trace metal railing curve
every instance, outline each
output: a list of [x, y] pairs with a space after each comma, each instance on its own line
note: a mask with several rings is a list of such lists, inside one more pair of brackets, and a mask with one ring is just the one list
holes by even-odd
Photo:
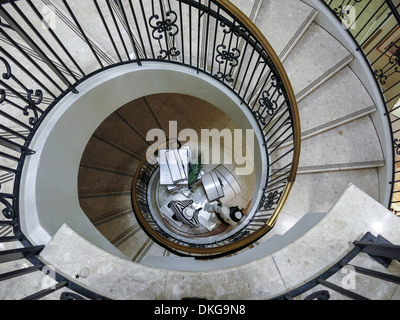
[[[95, 0], [91, 1], [63, 0], [56, 4], [49, 0], [0, 0], [0, 62], [3, 72], [0, 81], [0, 209], [3, 215], [0, 220], [0, 230], [12, 230], [14, 235], [1, 237], [0, 242], [20, 242], [24, 247], [25, 252], [14, 256], [26, 257], [28, 253], [35, 256], [40, 252], [21, 231], [19, 210], [21, 174], [26, 159], [36, 153], [29, 147], [39, 127], [52, 108], [69, 93], [80, 95], [77, 86], [91, 77], [111, 68], [131, 64], [141, 65], [152, 61], [182, 65], [208, 75], [221, 83], [238, 96], [256, 119], [265, 141], [264, 147], [268, 160], [268, 176], [263, 185], [263, 195], [258, 207], [258, 215], [235, 239], [235, 244], [230, 243], [219, 248], [206, 248], [205, 255], [233, 252], [256, 241], [273, 227], [295, 181], [300, 152], [300, 123], [295, 96], [283, 66], [265, 37], [243, 13], [228, 0]], [[10, 252], [3, 253], [4, 260], [14, 257]], [[64, 35], [62, 26], [69, 28], [70, 33]], [[91, 10], [91, 20], [86, 18], [87, 10]], [[188, 248], [196, 253], [204, 248]], [[182, 250], [187, 253], [187, 247], [182, 246]], [[135, 205], [136, 212], [141, 209]]]

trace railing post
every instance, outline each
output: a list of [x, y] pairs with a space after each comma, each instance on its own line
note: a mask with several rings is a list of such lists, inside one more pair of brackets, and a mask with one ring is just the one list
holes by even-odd
[[360, 248], [362, 252], [374, 256], [382, 257], [400, 261], [400, 246], [389, 244], [376, 243], [361, 241], [356, 241], [355, 240], [354, 245]]

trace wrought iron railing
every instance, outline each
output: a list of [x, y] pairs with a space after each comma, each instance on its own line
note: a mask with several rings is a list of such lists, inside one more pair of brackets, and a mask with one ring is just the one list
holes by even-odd
[[358, 50], [363, 53], [380, 90], [386, 107], [386, 116], [393, 135], [393, 180], [389, 182], [392, 186], [392, 195], [389, 207], [392, 211], [399, 215], [400, 211], [400, 134], [400, 39], [400, 4], [396, 4], [391, 0], [352, 0], [348, 1], [336, 0], [323, 0], [327, 7], [331, 10], [353, 38], [358, 46]]
[[[368, 232], [360, 239], [353, 242], [354, 246], [343, 258], [321, 274], [303, 285], [273, 299], [276, 300], [329, 300], [331, 297], [331, 292], [339, 296], [334, 299], [369, 300], [374, 300], [379, 299], [380, 290], [375, 290], [369, 286], [368, 293], [356, 282], [360, 275], [366, 276], [370, 279], [375, 279], [396, 285], [400, 284], [400, 277], [388, 272], [377, 271], [375, 267], [367, 267], [360, 262], [355, 260], [365, 254], [369, 254], [367, 255], [385, 268], [389, 268], [393, 260], [400, 261], [400, 246], [392, 243], [380, 235], [375, 236]], [[348, 276], [343, 277], [335, 280], [335, 276], [341, 273]], [[364, 296], [366, 292], [368, 297]]]
[[[259, 216], [248, 226], [254, 229], [249, 236], [246, 232], [246, 243], [253, 242], [272, 228], [295, 180], [300, 150], [300, 130], [295, 98], [285, 72], [273, 50], [261, 33], [248, 18], [227, 0], [141, 0], [137, 1], [107, 0], [79, 1], [65, 0], [55, 3], [49, 0], [1, 0], [0, 5], [0, 59], [4, 70], [0, 83], [0, 181], [1, 185], [0, 202], [3, 215], [0, 220], [0, 227], [12, 229], [14, 235], [2, 237], [1, 242], [20, 242], [23, 246], [22, 253], [2, 252], [3, 260], [29, 256], [40, 266], [36, 256], [42, 248], [35, 247], [21, 231], [19, 210], [21, 174], [26, 159], [36, 153], [30, 147], [32, 139], [48, 113], [66, 95], [72, 93], [78, 95], [77, 85], [105, 70], [122, 65], [135, 64], [139, 67], [148, 62], [170, 63], [184, 66], [210, 76], [212, 80], [223, 84], [240, 98], [242, 102], [252, 113], [264, 135], [266, 154], [269, 160], [268, 178], [263, 183], [263, 196], [258, 206]], [[278, 156], [279, 148], [286, 142], [291, 142], [291, 146]], [[69, 33], [65, 33], [57, 24], [61, 22], [69, 27]], [[73, 282], [61, 280], [62, 286], [74, 287]], [[90, 10], [91, 20], [86, 14]]]

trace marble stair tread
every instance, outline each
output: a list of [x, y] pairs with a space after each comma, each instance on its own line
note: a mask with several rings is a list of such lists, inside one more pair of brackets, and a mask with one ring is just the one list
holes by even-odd
[[188, 127], [197, 130], [199, 135], [201, 129], [214, 129], [222, 130], [228, 126], [232, 120], [230, 116], [226, 114], [215, 106], [203, 100], [187, 95], [179, 94], [175, 94], [170, 97], [166, 96], [164, 101], [163, 96], [155, 95], [159, 100], [163, 101], [163, 107], [158, 114], [161, 122], [165, 124], [165, 120], [161, 117], [166, 117], [170, 119], [178, 119], [178, 127], [180, 126], [179, 122], [187, 123]]
[[91, 221], [97, 221], [103, 219], [109, 218], [113, 213], [117, 212], [121, 212], [132, 208], [131, 199], [131, 191], [123, 193], [110, 193], [100, 194], [80, 195], [79, 201], [82, 209]]
[[140, 136], [145, 139], [149, 131], [153, 129], [157, 129], [160, 127], [158, 119], [154, 111], [158, 109], [158, 106], [152, 106], [157, 103], [150, 97], [146, 97], [131, 102], [124, 106], [118, 110], [118, 114], [123, 120], [129, 126]]
[[144, 159], [149, 143], [140, 135], [125, 121], [121, 118], [115, 113], [107, 118], [97, 129], [94, 134], [95, 136], [105, 140], [105, 142], [115, 146], [115, 147], [120, 148], [139, 160]]
[[133, 259], [137, 254], [140, 250], [144, 250], [144, 249], [147, 244], [146, 242], [149, 238], [145, 232], [139, 227], [132, 229], [130, 233], [127, 234], [125, 238], [120, 241], [116, 244], [116, 247], [128, 257], [128, 258]]
[[245, 14], [254, 22], [261, 8], [263, 1], [264, 0], [231, 0], [232, 3], [237, 7]]
[[96, 224], [96, 228], [112, 243], [118, 241], [115, 239], [118, 239], [131, 228], [135, 226], [137, 227], [137, 221], [132, 211], [128, 213], [123, 215], [121, 215], [117, 218], [113, 219], [106, 223], [100, 224]]
[[[7, 100], [3, 102], [1, 110], [7, 116], [1, 115], [1, 124], [6, 127], [17, 132], [23, 132], [24, 136], [31, 126], [29, 122], [31, 117], [34, 117], [34, 113], [28, 109], [28, 115], [21, 110], [15, 107], [12, 103], [19, 105], [25, 106], [25, 99], [27, 95], [27, 90], [40, 90], [43, 95], [42, 102], [37, 106], [42, 110], [46, 110], [54, 99], [66, 89], [68, 88], [59, 77], [54, 73], [51, 70], [33, 50], [17, 36], [12, 39], [16, 42], [16, 46], [21, 46], [26, 53], [28, 58], [23, 55], [6, 37], [0, 35], [0, 44], [3, 50], [15, 60], [14, 61], [6, 55], [2, 54], [9, 64], [11, 75], [21, 81], [22, 85], [19, 85], [12, 80], [4, 79], [5, 84], [12, 86], [16, 92], [12, 92], [5, 87], [6, 98]], [[50, 56], [49, 59], [59, 68], [64, 76], [68, 77], [67, 73], [59, 63], [55, 59]], [[37, 101], [38, 97], [33, 95], [33, 100]]]
[[301, 127], [303, 136], [309, 136], [331, 127], [336, 126], [352, 120], [363, 115], [371, 113], [376, 109], [370, 96], [360, 81], [354, 73], [349, 67], [345, 67], [330, 79], [305, 98], [298, 103], [299, 112], [301, 123]]
[[[118, 61], [118, 56], [111, 41], [108, 36], [106, 27], [105, 28], [101, 18], [93, 1], [83, 1], [79, 2], [73, 1], [68, 3], [75, 16], [80, 23], [82, 28], [89, 37], [91, 39], [97, 44], [101, 44], [102, 50], [98, 50], [102, 58], [105, 62]], [[105, 1], [97, 1], [98, 6], [106, 21], [110, 23], [112, 22], [112, 16]], [[116, 41], [116, 39], [120, 39], [115, 27], [111, 27], [112, 23], [108, 30], [111, 34], [118, 51], [122, 53], [124, 51], [123, 46], [121, 41]], [[58, 9], [65, 10], [65, 7], [62, 0], [51, 0], [52, 3], [56, 5]], [[129, 41], [128, 37], [120, 21], [118, 19], [120, 30], [124, 37], [124, 41]], [[115, 14], [116, 5], [114, 2], [110, 2], [110, 6]], [[128, 58], [125, 53], [122, 56], [126, 61]], [[50, 0], [42, 0], [46, 3]]]
[[103, 141], [96, 138], [92, 137], [89, 141], [82, 156], [81, 161], [82, 165], [100, 168], [106, 170], [113, 170], [123, 172], [130, 174], [135, 174], [137, 168], [139, 164], [139, 160], [133, 158], [128, 154]]
[[349, 51], [326, 31], [316, 23], [312, 23], [308, 29], [283, 63], [297, 99], [299, 101], [314, 90], [324, 82], [349, 63], [353, 58]]
[[78, 189], [80, 194], [96, 193], [109, 192], [121, 192], [125, 191], [130, 190], [134, 176], [130, 174], [119, 174], [115, 172], [94, 169], [81, 166], [79, 171], [78, 178]]
[[256, 25], [264, 35], [280, 58], [284, 60], [313, 21], [316, 15], [318, 14], [316, 10], [299, 0], [264, 0], [258, 16], [256, 20]]
[[[341, 166], [346, 167], [351, 167], [352, 163], [356, 167], [362, 168], [363, 163], [373, 163], [383, 165], [384, 161], [383, 155], [379, 140], [372, 121], [368, 115], [364, 117], [343, 125], [321, 133], [303, 141], [302, 143], [299, 164], [299, 168], [322, 167], [326, 167], [332, 170], [336, 167], [339, 170]], [[276, 158], [286, 153], [292, 147], [285, 147], [277, 151]], [[278, 162], [275, 166], [280, 166]]]
[[283, 212], [299, 218], [300, 220], [306, 213], [321, 212], [328, 212], [346, 188], [349, 183], [353, 184], [377, 201], [379, 196], [379, 180], [377, 168], [371, 168], [369, 169], [338, 171], [317, 173], [313, 173], [305, 175], [298, 175], [286, 203], [283, 208]]

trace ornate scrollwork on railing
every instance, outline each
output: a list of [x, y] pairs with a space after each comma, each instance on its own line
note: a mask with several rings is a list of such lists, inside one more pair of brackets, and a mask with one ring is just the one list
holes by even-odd
[[270, 192], [266, 192], [262, 197], [261, 201], [260, 202], [259, 209], [266, 210], [268, 210], [274, 207], [274, 205], [278, 204], [283, 193], [283, 191], [278, 191], [277, 190]]
[[[24, 108], [24, 114], [25, 116], [29, 116], [29, 111], [33, 112], [33, 116], [29, 118], [29, 121], [30, 125], [35, 126], [39, 118], [37, 106], [42, 103], [43, 99], [43, 92], [39, 89], [38, 89], [34, 91], [30, 89], [27, 92], [28, 105]], [[34, 99], [35, 96], [38, 99]]]
[[7, 200], [6, 200], [5, 196], [1, 195], [0, 196], [0, 203], [4, 205], [5, 207], [4, 209], [3, 207], [2, 213], [5, 218], [10, 220], [14, 220], [16, 217], [14, 208], [12, 204]]
[[[222, 43], [216, 47], [216, 52], [217, 54], [215, 60], [219, 66], [218, 71], [215, 75], [216, 78], [220, 80], [224, 80], [230, 83], [233, 82], [233, 72], [234, 68], [238, 66], [241, 52], [238, 48], [240, 39], [240, 34], [243, 34], [243, 30], [239, 33], [238, 27], [232, 26], [227, 26], [224, 22], [220, 22], [220, 26], [226, 29], [222, 29], [223, 35]], [[234, 42], [234, 46], [232, 46], [233, 39], [232, 38], [234, 34], [237, 38]], [[229, 35], [231, 35], [230, 40], [227, 40]]]
[[349, 0], [351, 1], [346, 0], [342, 0], [342, 3], [337, 6], [338, 7], [333, 8], [333, 11], [337, 16], [339, 18], [343, 21], [346, 21], [351, 18], [349, 16], [350, 12], [350, 8], [352, 8], [358, 3], [362, 2], [362, 0]]
[[396, 138], [394, 140], [394, 148], [396, 155], [400, 156], [400, 140]]
[[[4, 57], [0, 57], [0, 61], [2, 61], [5, 66], [6, 70], [2, 75], [3, 80], [12, 80], [21, 88], [27, 93], [25, 98], [21, 93], [17, 91], [15, 86], [7, 85], [5, 81], [0, 80], [0, 85], [3, 85], [5, 88], [0, 89], [0, 103], [7, 102], [11, 105], [21, 110], [24, 116], [29, 116], [29, 123], [32, 127], [36, 125], [39, 118], [39, 113], [42, 111], [37, 107], [43, 102], [43, 91], [40, 89], [35, 90], [29, 89], [21, 82], [21, 80], [14, 76], [10, 64]], [[14, 102], [7, 99], [7, 91], [11, 92], [20, 100], [21, 100], [28, 105], [22, 107], [18, 104]]]
[[386, 65], [382, 68], [378, 70], [375, 70], [374, 73], [377, 79], [380, 83], [381, 85], [385, 85], [388, 79], [388, 78], [397, 73], [400, 73], [400, 43], [398, 44], [392, 42], [389, 47], [388, 50], [389, 50], [394, 47], [396, 49], [394, 53], [390, 56], [388, 61]]
[[[175, 37], [179, 34], [179, 29], [177, 23], [178, 17], [176, 13], [169, 8], [169, 10], [165, 12], [164, 8], [161, 8], [161, 14], [156, 13], [153, 5], [153, 15], [150, 17], [149, 22], [150, 27], [153, 29], [152, 34], [153, 39], [157, 41], [159, 45], [160, 49], [158, 59], [160, 60], [164, 60], [168, 58], [180, 56], [180, 52], [181, 51], [177, 50]], [[165, 48], [162, 43], [161, 39], [165, 39]]]

